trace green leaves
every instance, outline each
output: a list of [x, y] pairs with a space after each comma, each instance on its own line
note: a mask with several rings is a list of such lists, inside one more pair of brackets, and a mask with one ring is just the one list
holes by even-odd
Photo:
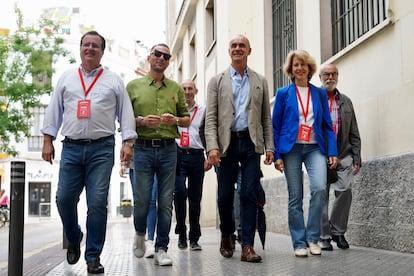
[[64, 48], [64, 39], [59, 33], [60, 28], [59, 20], [55, 20], [46, 14], [41, 16], [36, 26], [24, 27], [23, 15], [20, 9], [15, 5], [16, 22], [18, 29], [16, 32], [7, 36], [0, 36], [0, 151], [15, 156], [19, 154], [14, 145], [24, 140], [23, 137], [29, 137], [32, 124], [32, 117], [33, 108], [39, 106], [41, 97], [51, 93], [52, 89], [52, 85], [51, 81], [54, 71], [53, 64], [61, 57], [67, 58], [70, 63], [74, 63], [75, 59], [73, 58], [68, 50]]

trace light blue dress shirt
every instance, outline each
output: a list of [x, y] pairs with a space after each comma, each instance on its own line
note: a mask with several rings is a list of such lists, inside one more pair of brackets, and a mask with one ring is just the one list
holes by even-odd
[[[46, 111], [43, 126], [41, 132], [51, 136], [55, 139], [61, 126], [61, 134], [72, 139], [96, 139], [116, 134], [116, 120], [119, 121], [122, 134], [122, 140], [136, 139], [137, 135], [135, 129], [135, 120], [131, 102], [120, 77], [114, 73], [108, 70], [104, 70], [103, 73], [89, 92], [86, 97], [78, 72], [78, 68], [68, 70], [62, 74], [52, 94], [50, 103]], [[77, 115], [78, 102], [85, 99], [90, 99], [90, 118], [78, 118]], [[85, 85], [85, 87], [89, 87], [97, 74], [102, 67], [97, 68], [88, 74], [81, 68]]]
[[248, 103], [250, 86], [248, 70], [246, 67], [243, 78], [232, 66], [230, 66], [231, 84], [232, 82], [233, 95], [235, 111], [235, 118], [232, 127], [232, 131], [243, 131], [248, 129], [248, 122], [247, 107]]

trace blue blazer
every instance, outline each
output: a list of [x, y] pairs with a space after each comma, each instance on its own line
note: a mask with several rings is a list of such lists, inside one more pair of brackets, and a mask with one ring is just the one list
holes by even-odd
[[[296, 85], [293, 83], [287, 86], [279, 88], [276, 93], [272, 116], [272, 120], [275, 148], [275, 160], [281, 159], [281, 155], [290, 152], [297, 139], [299, 128], [299, 112], [296, 91]], [[329, 156], [337, 156], [337, 151], [336, 140], [332, 125], [332, 121], [330, 115], [328, 102], [325, 89], [321, 87], [319, 92], [317, 87], [309, 83], [311, 95], [314, 117], [314, 123], [312, 131], [314, 131], [319, 147], [322, 153]], [[326, 124], [326, 128], [328, 140], [328, 153], [326, 153], [324, 141], [324, 136], [322, 124], [323, 120]], [[320, 93], [323, 107], [321, 109], [321, 106], [318, 93]]]

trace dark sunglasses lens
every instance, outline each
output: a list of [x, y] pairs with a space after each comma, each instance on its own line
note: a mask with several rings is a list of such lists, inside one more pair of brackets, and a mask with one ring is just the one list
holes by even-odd
[[159, 51], [155, 50], [154, 53], [155, 56], [159, 58], [159, 57], [163, 56], [164, 60], [168, 60], [167, 61], [171, 58], [171, 55], [169, 54], [163, 53]]
[[154, 55], [157, 57], [161, 57], [162, 53], [158, 51], [154, 51]]

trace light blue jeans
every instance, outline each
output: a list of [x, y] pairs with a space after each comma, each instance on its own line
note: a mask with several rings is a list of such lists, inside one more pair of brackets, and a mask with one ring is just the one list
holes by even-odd
[[70, 244], [77, 244], [80, 239], [80, 229], [78, 218], [77, 205], [79, 201], [79, 197], [84, 188], [86, 192], [87, 208], [86, 234], [87, 233], [86, 241], [85, 260], [89, 262], [99, 258], [104, 245], [105, 239], [107, 220], [107, 200], [111, 174], [114, 163], [114, 149], [115, 141], [113, 135], [97, 142], [81, 144], [63, 141], [63, 146], [60, 164], [58, 188], [56, 194], [56, 200], [57, 206], [64, 228], [65, 234]]
[[157, 180], [155, 176], [154, 178], [154, 184], [152, 192], [151, 198], [148, 215], [147, 218], [147, 231], [148, 229], [147, 235], [147, 239], [153, 241], [155, 237], [155, 232], [157, 220], [157, 193], [158, 189]]
[[[282, 156], [285, 168], [285, 175], [287, 183], [288, 193], [288, 222], [292, 241], [294, 249], [303, 248], [307, 248], [307, 242], [317, 243], [320, 237], [320, 233], [322, 213], [325, 202], [326, 194], [326, 157], [321, 152], [317, 144], [299, 144], [295, 144], [290, 152]], [[303, 209], [303, 178], [302, 163], [304, 163], [309, 177], [310, 187], [310, 199], [307, 224], [305, 228]]]
[[134, 194], [134, 223], [135, 231], [140, 235], [145, 235], [147, 226], [147, 217], [149, 210], [151, 200], [154, 181], [156, 175], [158, 188], [157, 231], [155, 246], [156, 253], [161, 248], [167, 251], [169, 242], [169, 234], [171, 226], [172, 210], [173, 196], [176, 173], [177, 152], [176, 143], [163, 147], [156, 148], [139, 145], [135, 145], [134, 152], [135, 193]]
[[[155, 232], [157, 217], [157, 208], [156, 204], [157, 198], [157, 180], [155, 176], [154, 179], [154, 183], [151, 198], [148, 215], [147, 218], [147, 239], [153, 241], [155, 236]], [[134, 169], [131, 168], [129, 173], [131, 185], [132, 186], [133, 194], [135, 191], [135, 178]]]

